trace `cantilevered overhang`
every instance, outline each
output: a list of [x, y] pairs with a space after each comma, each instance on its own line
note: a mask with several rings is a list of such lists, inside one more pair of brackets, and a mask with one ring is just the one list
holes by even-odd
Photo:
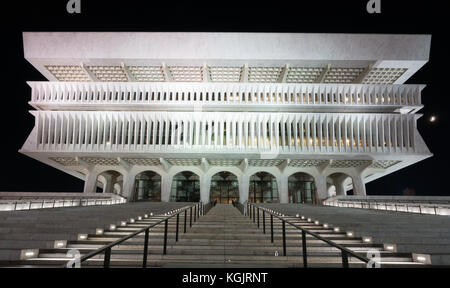
[[23, 32], [25, 58], [48, 79], [52, 81], [106, 81], [157, 82], [166, 81], [189, 82], [276, 82], [299, 83], [355, 83], [378, 84], [402, 84], [428, 61], [429, 56], [431, 35], [311, 34], [275, 33], [135, 33], [111, 32]]

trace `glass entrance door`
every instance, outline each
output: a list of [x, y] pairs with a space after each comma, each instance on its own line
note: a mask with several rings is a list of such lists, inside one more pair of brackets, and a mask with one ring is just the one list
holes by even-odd
[[237, 177], [229, 172], [219, 172], [212, 177], [210, 189], [211, 201], [217, 201], [217, 203], [230, 204], [234, 201], [239, 201], [239, 191]]

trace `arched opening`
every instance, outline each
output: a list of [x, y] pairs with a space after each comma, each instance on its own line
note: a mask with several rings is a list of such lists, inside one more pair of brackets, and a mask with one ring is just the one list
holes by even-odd
[[142, 200], [146, 201], [159, 202], [161, 201], [161, 177], [158, 173], [151, 171], [146, 171], [139, 173], [135, 178], [134, 193], [134, 199], [138, 201]]
[[316, 189], [314, 181], [314, 177], [306, 173], [300, 172], [291, 175], [288, 179], [288, 191], [289, 203], [307, 203], [314, 204], [315, 200], [314, 194], [315, 196]]
[[334, 174], [330, 174], [327, 178], [327, 183], [332, 183], [335, 188], [335, 194], [336, 196], [345, 195], [353, 195], [353, 182], [352, 178], [348, 175], [344, 173], [332, 173]]
[[266, 172], [257, 172], [250, 177], [249, 190], [249, 196], [248, 201], [255, 203], [279, 203], [277, 182], [275, 177], [271, 174]]
[[236, 176], [229, 172], [223, 171], [219, 172], [212, 176], [211, 181], [210, 192], [210, 197], [211, 201], [217, 201], [217, 203], [230, 204], [234, 201], [239, 201], [239, 189], [238, 180]]
[[121, 173], [114, 170], [110, 170], [102, 172], [98, 176], [97, 174], [97, 178], [96, 193], [113, 193], [120, 194], [121, 190], [122, 189], [119, 189], [119, 193], [116, 193], [117, 189], [117, 185], [119, 185], [119, 187], [122, 187], [123, 177]]
[[171, 194], [170, 201], [175, 202], [200, 202], [200, 181], [199, 176], [192, 172], [188, 171], [184, 171], [178, 173], [173, 177], [171, 189]]

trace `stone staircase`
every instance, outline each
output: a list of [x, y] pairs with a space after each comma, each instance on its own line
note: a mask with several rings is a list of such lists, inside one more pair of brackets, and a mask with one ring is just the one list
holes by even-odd
[[[167, 254], [163, 255], [164, 225], [160, 225], [150, 229], [147, 267], [183, 267], [214, 268], [225, 267], [247, 268], [303, 267], [301, 234], [297, 228], [286, 226], [286, 255], [283, 255], [281, 221], [274, 219], [274, 241], [271, 243], [270, 224], [270, 217], [266, 212], [266, 234], [262, 229], [262, 217], [260, 221], [260, 228], [247, 216], [242, 215], [233, 205], [219, 204], [202, 216], [184, 233], [184, 213], [180, 213], [179, 242], [175, 242], [176, 216], [168, 222]], [[89, 234], [83, 239], [64, 242], [64, 247], [41, 249], [33, 256], [21, 261], [10, 261], [2, 265], [13, 267], [49, 267], [60, 266], [70, 260], [66, 253], [72, 249], [77, 249], [83, 255], [164, 218], [164, 215], [155, 215], [148, 218], [136, 219], [131, 223], [102, 231], [101, 235]], [[286, 219], [365, 256], [369, 249], [380, 251], [382, 267], [396, 266], [416, 267], [424, 265], [413, 261], [410, 253], [398, 253], [386, 250], [382, 244], [367, 243], [360, 237], [349, 236], [344, 232], [293, 216]], [[144, 237], [143, 233], [112, 248], [110, 267], [142, 267]], [[342, 267], [342, 258], [339, 250], [307, 235], [308, 267]], [[98, 255], [83, 263], [82, 267], [103, 267], [103, 255]], [[365, 267], [364, 263], [353, 257], [349, 257], [350, 267]], [[189, 227], [189, 212], [186, 220]]]
[[28, 211], [8, 211], [0, 212], [0, 261], [14, 261], [20, 259], [20, 254], [22, 249], [38, 249], [53, 248], [55, 240], [70, 240], [77, 239], [77, 234], [95, 234], [97, 228], [108, 228], [110, 224], [120, 224], [120, 221], [129, 219], [147, 213], [161, 214], [171, 210], [180, 208], [189, 204], [180, 202], [139, 202], [114, 205], [74, 207], [42, 209], [36, 209]]
[[412, 213], [408, 213], [389, 211], [339, 207], [321, 206], [306, 204], [270, 204], [266, 203], [260, 205], [287, 215], [295, 216], [297, 213], [318, 220], [322, 223], [327, 223], [339, 226], [342, 230], [353, 231], [355, 235], [360, 237], [367, 236], [372, 237], [373, 242], [382, 243], [395, 243], [397, 247], [397, 251], [405, 253], [410, 252], [430, 255], [432, 265], [446, 266], [450, 265], [450, 217], [438, 215], [423, 215]]

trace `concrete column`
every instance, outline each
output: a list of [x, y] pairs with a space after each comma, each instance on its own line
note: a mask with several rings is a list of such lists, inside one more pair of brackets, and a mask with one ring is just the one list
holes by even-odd
[[345, 187], [344, 182], [346, 178], [347, 177], [343, 177], [339, 179], [333, 179], [334, 181], [333, 180], [336, 190], [336, 195], [338, 196], [342, 195], [346, 195], [346, 191]]
[[322, 204], [323, 201], [328, 198], [328, 196], [326, 178], [325, 176], [321, 174], [315, 177], [314, 178], [316, 190], [315, 199], [316, 197], [316, 203], [318, 204]]
[[359, 173], [359, 175], [352, 177], [353, 185], [353, 194], [359, 196], [366, 196], [366, 193], [365, 184], [361, 175]]
[[243, 204], [246, 201], [248, 201], [249, 193], [249, 176], [244, 174], [244, 175], [239, 176], [239, 202]]
[[115, 184], [118, 184], [120, 188], [119, 187], [120, 190], [118, 192], [119, 195], [122, 195], [123, 189], [123, 184], [122, 180], [120, 181], [119, 181]]
[[170, 196], [172, 183], [173, 177], [168, 175], [161, 177], [161, 201], [164, 202], [169, 202], [170, 200]]
[[84, 191], [82, 192], [87, 193], [94, 193], [96, 192], [97, 182], [97, 173], [91, 172], [89, 172], [85, 177]]
[[281, 176], [277, 177], [278, 195], [280, 203], [289, 203], [288, 190], [288, 177], [287, 177], [283, 175], [279, 175]]
[[211, 176], [207, 175], [201, 175], [200, 178], [200, 199], [203, 204], [209, 203], [210, 201], [210, 192]]
[[128, 174], [123, 175], [122, 195], [122, 196], [126, 197], [129, 202], [135, 201], [133, 193], [134, 191], [135, 175], [130, 173], [126, 173]]
[[113, 193], [114, 189], [114, 187], [113, 187], [116, 181], [116, 177], [112, 176], [114, 175], [109, 174], [104, 176], [106, 180], [106, 182], [104, 188], [104, 193]]

